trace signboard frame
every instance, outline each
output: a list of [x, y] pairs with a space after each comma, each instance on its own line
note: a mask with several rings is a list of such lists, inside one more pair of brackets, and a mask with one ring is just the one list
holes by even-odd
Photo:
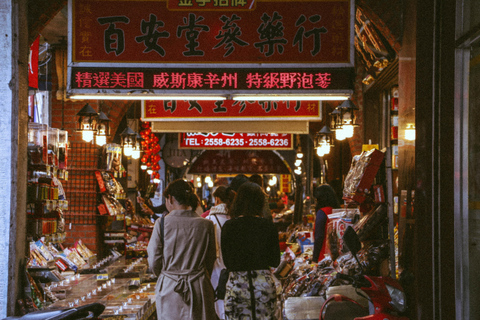
[[[232, 137], [227, 137], [225, 133], [206, 133], [206, 136], [202, 137], [198, 137], [202, 133], [179, 133], [178, 138], [179, 149], [191, 149], [210, 150], [214, 149], [245, 150], [249, 149], [268, 150], [293, 150], [293, 134], [259, 134], [253, 133], [254, 136], [249, 137], [250, 133], [234, 133]], [[184, 141], [188, 139], [195, 139], [195, 144], [189, 144]], [[190, 134], [193, 136], [191, 138], [186, 136]], [[198, 139], [203, 140], [199, 142]]]
[[[237, 108], [239, 113], [226, 115], [221, 113], [217, 114], [211, 114], [212, 110], [209, 110], [210, 116], [202, 116], [198, 110], [192, 107], [191, 104], [201, 106], [203, 103], [202, 112], [208, 102], [211, 108], [216, 107], [224, 101], [191, 101], [183, 100], [179, 101], [159, 100], [141, 100], [141, 117], [143, 121], [160, 121], [164, 122], [173, 121], [193, 121], [197, 122], [202, 121], [258, 121], [262, 120], [275, 121], [322, 121], [322, 101], [282, 101], [277, 103], [284, 103], [283, 108], [284, 112], [291, 112], [282, 114], [276, 110], [272, 110], [263, 114], [251, 114], [242, 115], [240, 103], [244, 105], [246, 110], [249, 105], [255, 104], [254, 106], [258, 111], [263, 105], [258, 101], [240, 102]], [[314, 107], [317, 108], [315, 113], [308, 114], [304, 113], [297, 115], [291, 113], [297, 103], [298, 103], [306, 109], [309, 103], [318, 104]], [[153, 117], [147, 114], [147, 109], [150, 108], [149, 103], [153, 104], [155, 107], [160, 107], [159, 104], [163, 104], [164, 108], [163, 112], [166, 116], [157, 116]], [[175, 112], [171, 106], [179, 103], [190, 104], [188, 110], [183, 109], [179, 112], [191, 112], [187, 115], [181, 114], [174, 116], [173, 113]], [[278, 102], [268, 101], [264, 104], [271, 105]], [[231, 107], [224, 109], [230, 111]], [[165, 105], [169, 106], [167, 111]], [[287, 103], [290, 107], [286, 107]]]
[[[207, 71], [212, 68], [212, 65], [219, 66], [223, 68], [237, 68], [250, 70], [252, 71], [265, 69], [286, 68], [310, 69], [347, 68], [354, 70], [354, 35], [355, 4], [353, 0], [336, 0], [339, 2], [348, 2], [349, 12], [349, 26], [348, 61], [344, 63], [330, 63], [326, 62], [322, 63], [288, 62], [278, 62], [272, 61], [257, 63], [250, 62], [246, 63], [239, 62], [235, 63], [207, 63], [197, 62], [193, 63], [185, 62], [149, 62], [145, 63], [133, 62], [119, 62], [115, 61], [107, 62], [103, 61], [99, 62], [87, 62], [73, 61], [72, 48], [74, 44], [73, 38], [74, 34], [73, 29], [73, 2], [78, 0], [69, 0], [68, 5], [69, 9], [68, 14], [68, 62], [67, 91], [68, 97], [76, 94], [109, 95], [113, 96], [124, 94], [132, 94], [132, 98], [141, 100], [146, 96], [173, 94], [184, 95], [189, 93], [184, 90], [164, 90], [152, 88], [145, 89], [117, 88], [113, 89], [91, 88], [86, 89], [72, 88], [72, 68], [122, 68], [126, 70], [135, 68], [154, 69], [161, 69], [166, 70], [170, 69], [187, 68]], [[290, 92], [279, 90], [264, 90], [244, 89], [235, 91], [235, 93], [252, 94], [259, 94], [263, 92], [285, 94], [311, 94], [350, 95], [353, 91], [352, 87], [335, 90], [320, 90], [314, 93], [310, 90], [295, 89]], [[204, 94], [213, 94], [212, 90], [206, 89], [200, 91]], [[172, 11], [171, 14], [178, 14], [185, 13], [184, 11]], [[308, 2], [327, 2], [327, 0], [313, 0]], [[224, 90], [223, 94], [231, 94], [232, 90]], [[103, 0], [108, 2], [114, 4], [115, 0]], [[160, 0], [161, 4], [166, 6], [166, 1]], [[272, 2], [267, 0], [256, 0], [262, 2]], [[276, 0], [280, 3], [285, 2], [284, 0]], [[196, 89], [196, 93], [200, 92]]]

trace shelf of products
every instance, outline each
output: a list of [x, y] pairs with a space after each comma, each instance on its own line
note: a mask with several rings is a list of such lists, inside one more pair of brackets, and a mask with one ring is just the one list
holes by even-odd
[[[155, 311], [155, 300], [154, 291], [156, 279], [148, 272], [146, 259], [128, 260], [120, 253], [113, 251], [111, 255], [99, 261], [92, 260], [78, 267], [76, 271], [69, 269], [79, 261], [72, 262], [65, 271], [59, 272], [57, 262], [54, 267], [42, 268], [31, 267], [27, 269], [28, 280], [30, 284], [32, 300], [23, 306], [30, 311], [37, 309], [46, 309], [69, 308], [81, 306], [96, 302], [103, 304], [106, 307], [100, 318], [120, 317], [124, 319], [146, 320], [153, 316]], [[51, 253], [52, 255], [58, 258], [58, 254]]]
[[27, 186], [27, 232], [29, 239], [34, 241], [43, 237], [46, 243], [61, 243], [65, 238], [65, 228], [64, 213], [68, 208], [68, 201], [66, 198], [62, 183], [68, 179], [67, 163], [68, 135], [67, 131], [51, 128], [43, 124], [33, 123], [29, 123], [28, 128], [28, 166], [27, 175], [28, 179]]

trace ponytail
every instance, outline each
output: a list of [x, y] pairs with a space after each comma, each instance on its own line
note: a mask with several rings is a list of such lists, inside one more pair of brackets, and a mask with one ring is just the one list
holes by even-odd
[[192, 211], [196, 209], [199, 203], [199, 198], [195, 193], [193, 187], [186, 181], [181, 179], [177, 179], [169, 184], [163, 193], [164, 197], [172, 196], [176, 199], [179, 204], [188, 206], [192, 207]]
[[213, 192], [213, 197], [218, 197], [221, 201], [227, 205], [227, 209], [231, 204], [232, 203], [235, 196], [235, 192], [230, 187], [220, 186]]

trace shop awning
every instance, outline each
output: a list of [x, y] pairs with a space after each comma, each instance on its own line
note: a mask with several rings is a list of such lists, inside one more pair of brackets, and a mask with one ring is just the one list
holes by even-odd
[[288, 166], [281, 156], [276, 151], [268, 150], [206, 150], [194, 159], [188, 173], [191, 174], [275, 174], [290, 174], [290, 170]]

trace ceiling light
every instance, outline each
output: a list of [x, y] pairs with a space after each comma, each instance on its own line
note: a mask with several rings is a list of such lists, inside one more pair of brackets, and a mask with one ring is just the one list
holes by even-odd
[[234, 100], [239, 100], [246, 101], [244, 100], [253, 101], [310, 101], [325, 100], [323, 101], [330, 100], [347, 100], [349, 96], [337, 95], [311, 95], [313, 94], [307, 95], [262, 95], [258, 94], [258, 95], [253, 94], [251, 95], [235, 95], [231, 98]]
[[213, 101], [222, 100], [226, 100], [226, 96], [212, 95], [207, 96], [201, 95], [151, 95], [147, 94], [141, 95], [133, 95], [125, 94], [113, 95], [91, 94], [75, 94], [68, 97], [72, 100], [193, 100], [197, 101], [206, 100]]

